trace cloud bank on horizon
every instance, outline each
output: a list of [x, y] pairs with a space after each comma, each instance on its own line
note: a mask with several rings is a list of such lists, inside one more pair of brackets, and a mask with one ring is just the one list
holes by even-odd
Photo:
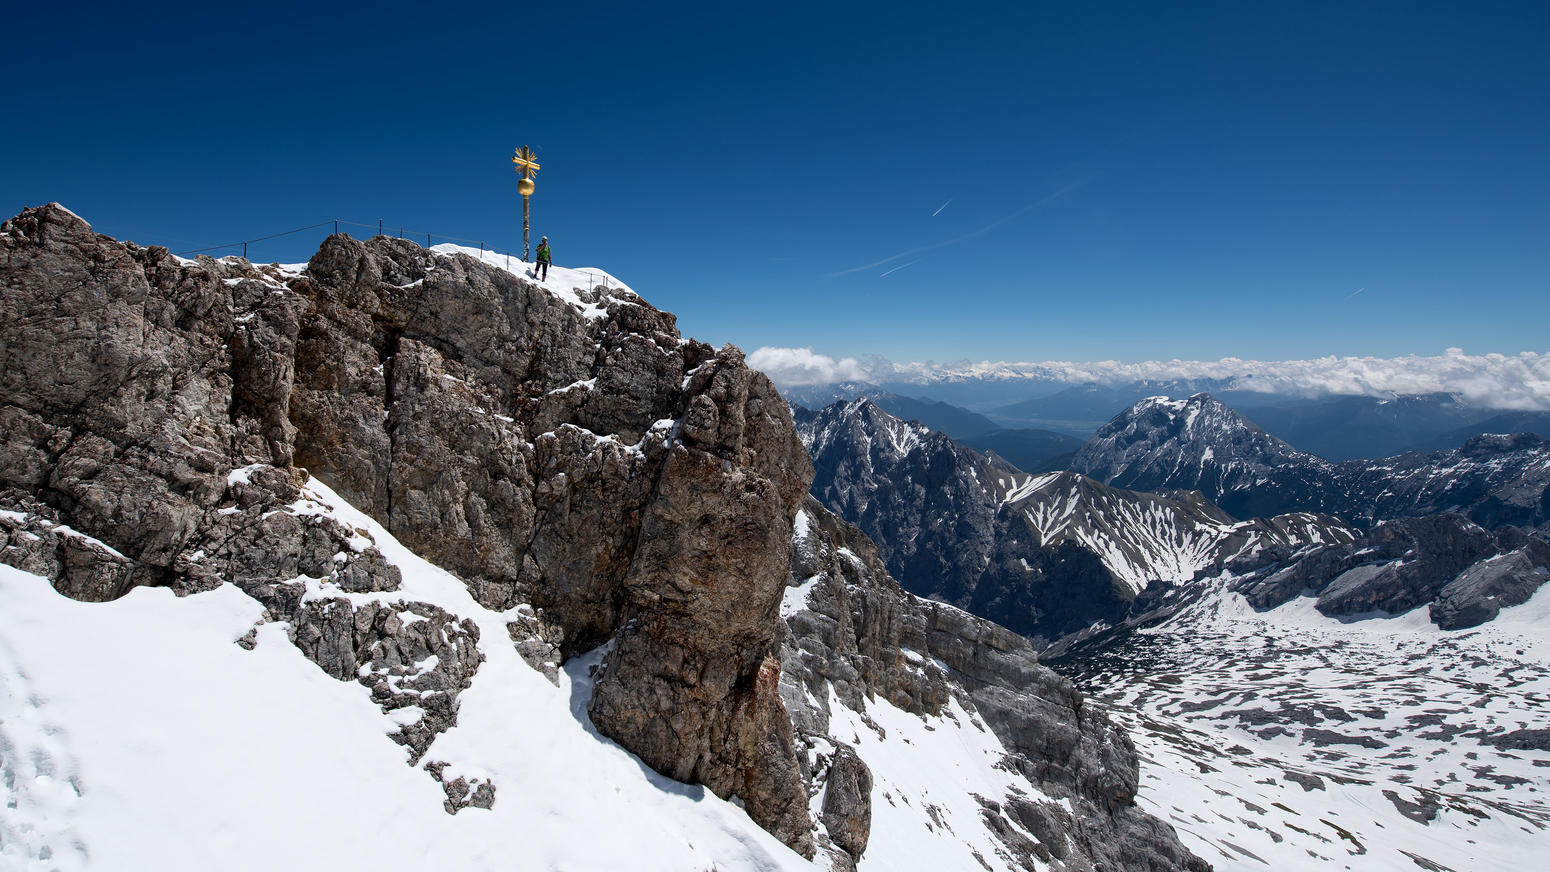
[[895, 363], [876, 356], [835, 358], [806, 348], [761, 347], [747, 357], [750, 365], [765, 372], [780, 388], [849, 382], [929, 384], [933, 382], [966, 380], [1052, 382], [1071, 384], [1105, 384], [1150, 380], [1220, 380], [1234, 389], [1288, 395], [1363, 395], [1379, 397], [1445, 392], [1456, 394], [1471, 405], [1493, 408], [1550, 411], [1550, 352], [1536, 353], [1470, 355], [1455, 347], [1438, 356], [1370, 357], [1326, 357], [1308, 360], [1262, 361], [1227, 358], [1215, 361], [1075, 362], [1013, 362]]
[[758, 349], [748, 356], [747, 361], [750, 366], [764, 372], [781, 388], [856, 381], [873, 381], [872, 369], [853, 357], [838, 359], [816, 352], [809, 347], [799, 348], [787, 348], [766, 346]]

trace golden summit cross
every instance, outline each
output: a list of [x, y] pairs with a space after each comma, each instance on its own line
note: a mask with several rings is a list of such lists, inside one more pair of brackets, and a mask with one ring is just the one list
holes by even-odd
[[541, 167], [536, 160], [536, 155], [528, 146], [521, 146], [510, 160], [521, 174], [518, 186], [519, 193], [522, 197], [523, 211], [523, 222], [524, 260], [531, 260], [530, 245], [529, 198], [536, 187], [532, 178]]
[[540, 169], [540, 165], [535, 161], [536, 155], [526, 146], [522, 146], [511, 159], [522, 174], [522, 179], [530, 179]]

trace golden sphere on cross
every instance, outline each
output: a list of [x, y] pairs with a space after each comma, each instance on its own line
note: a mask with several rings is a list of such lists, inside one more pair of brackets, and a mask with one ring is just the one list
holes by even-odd
[[519, 194], [523, 196], [530, 196], [535, 191], [535, 182], [531, 179], [524, 178], [519, 180], [518, 185]]

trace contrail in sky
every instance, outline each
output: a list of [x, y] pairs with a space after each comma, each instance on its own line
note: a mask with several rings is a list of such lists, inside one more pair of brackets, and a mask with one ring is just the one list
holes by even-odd
[[1347, 296], [1347, 300], [1361, 293], [1366, 288], [1359, 288]]
[[879, 278], [887, 276], [897, 271], [914, 265], [920, 261], [916, 260], [890, 269], [880, 274]]
[[873, 269], [903, 258], [957, 244], [984, 235], [1024, 214], [1053, 202], [1073, 192], [1083, 186], [1088, 180], [1073, 183], [1022, 207], [974, 231], [949, 239], [911, 249], [870, 263], [832, 273], [828, 277], [833, 278], [857, 272]]
[[952, 202], [952, 198], [949, 198], [949, 200], [943, 203], [938, 209], [931, 213], [931, 217], [935, 217]]

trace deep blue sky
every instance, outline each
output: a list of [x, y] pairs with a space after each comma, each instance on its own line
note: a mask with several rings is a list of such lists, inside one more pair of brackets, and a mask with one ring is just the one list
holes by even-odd
[[[560, 264], [606, 268], [679, 318], [685, 332], [718, 344], [808, 346], [833, 355], [879, 353], [895, 360], [1253, 358], [1547, 350], [1550, 316], [1550, 3], [1218, 3], [672, 4], [550, 3], [455, 9], [447, 4], [287, 5], [16, 4], [6, 12], [5, 136], [0, 137], [0, 212], [58, 199], [111, 235], [183, 251], [338, 217], [520, 246], [520, 208], [508, 155], [520, 143], [540, 150], [534, 232], [550, 235]], [[303, 260], [321, 237], [312, 234], [252, 247], [253, 259]]]

